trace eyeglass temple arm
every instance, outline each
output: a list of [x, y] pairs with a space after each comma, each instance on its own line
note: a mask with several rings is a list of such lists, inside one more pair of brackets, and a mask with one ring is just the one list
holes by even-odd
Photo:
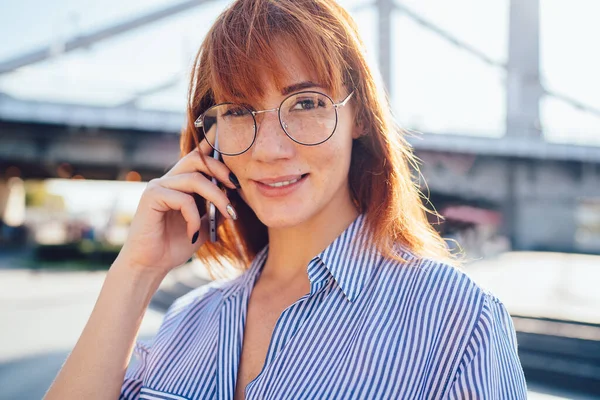
[[350, 99], [354, 93], [354, 91], [353, 91], [341, 102], [333, 105], [337, 108], [343, 106], [345, 106]]

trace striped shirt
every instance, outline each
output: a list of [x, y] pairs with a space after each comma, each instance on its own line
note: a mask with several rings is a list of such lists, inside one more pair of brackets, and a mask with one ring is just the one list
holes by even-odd
[[[259, 375], [246, 386], [246, 399], [524, 399], [528, 396], [523, 371], [518, 357], [516, 337], [511, 318], [502, 302], [475, 283], [463, 272], [442, 262], [418, 257], [402, 248], [398, 252], [408, 263], [404, 264], [384, 257], [372, 246], [366, 246], [362, 230], [366, 218], [361, 214], [346, 230], [307, 265], [311, 290], [282, 312], [274, 328], [263, 368]], [[268, 245], [255, 258], [249, 269], [235, 279], [214, 282], [196, 289], [177, 300], [168, 310], [157, 334], [151, 344], [138, 341], [134, 350], [135, 360], [126, 372], [120, 399], [233, 399], [242, 347], [248, 300], [267, 258]]]

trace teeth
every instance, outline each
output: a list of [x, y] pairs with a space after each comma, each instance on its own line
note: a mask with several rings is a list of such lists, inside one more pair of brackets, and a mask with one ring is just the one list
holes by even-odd
[[267, 184], [268, 186], [273, 187], [281, 187], [289, 185], [294, 183], [300, 180], [302, 178], [296, 178], [296, 179], [288, 181], [280, 182], [269, 184]]

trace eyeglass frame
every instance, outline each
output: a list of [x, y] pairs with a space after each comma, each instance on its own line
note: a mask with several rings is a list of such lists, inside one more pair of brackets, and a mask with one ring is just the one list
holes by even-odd
[[[322, 144], [331, 138], [337, 129], [338, 119], [338, 108], [345, 106], [354, 94], [355, 90], [353, 90], [341, 101], [337, 103], [329, 96], [326, 94], [318, 91], [310, 90], [303, 90], [286, 96], [281, 102], [279, 107], [263, 110], [253, 110], [242, 104], [231, 102], [226, 102], [217, 104], [210, 107], [197, 118], [194, 122], [194, 126], [197, 128], [203, 128], [204, 135], [206, 138], [206, 133], [204, 130], [204, 118], [207, 112], [216, 107], [224, 105], [232, 104], [240, 106], [249, 111], [253, 119], [254, 134], [252, 142], [244, 151], [237, 153], [223, 153], [212, 145], [209, 140], [205, 140], [215, 151], [227, 156], [237, 156], [246, 152], [252, 147], [256, 140], [257, 134], [257, 128], [256, 115], [263, 113], [277, 111], [279, 123], [287, 137], [291, 139], [294, 142], [306, 146], [314, 146]], [[312, 93], [322, 95], [330, 100], [334, 108], [336, 118], [334, 127], [330, 135], [325, 139], [320, 142], [312, 144], [308, 144], [300, 142], [292, 137], [287, 131], [281, 118], [281, 108], [284, 102], [292, 97], [304, 93]]]

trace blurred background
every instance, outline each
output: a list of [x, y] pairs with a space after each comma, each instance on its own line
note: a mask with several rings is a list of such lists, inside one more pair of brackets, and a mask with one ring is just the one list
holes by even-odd
[[[600, 84], [597, 77], [600, 3], [596, 0], [341, 0], [359, 23], [372, 65], [377, 65], [400, 125], [414, 133], [408, 138], [420, 160], [422, 190], [444, 220], [431, 220], [452, 246], [461, 245], [470, 261], [464, 268], [475, 280], [499, 296], [512, 314], [519, 341], [519, 349], [532, 399], [600, 399]], [[173, 0], [7, 0], [0, 5], [0, 291], [0, 399], [40, 399], [78, 338], [93, 306], [107, 270], [122, 245], [146, 181], [164, 174], [178, 159], [179, 130], [183, 124], [187, 84], [193, 56], [212, 22], [229, 2], [218, 0], [177, 1]], [[144, 319], [140, 337], [151, 338], [172, 300], [210, 279], [204, 267], [193, 260], [174, 270], [164, 281]]]

